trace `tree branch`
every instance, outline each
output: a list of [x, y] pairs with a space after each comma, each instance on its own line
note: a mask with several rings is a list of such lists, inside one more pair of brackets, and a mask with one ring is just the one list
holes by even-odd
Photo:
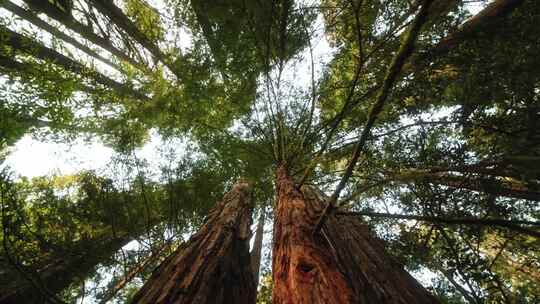
[[368, 119], [357, 143], [351, 159], [344, 174], [334, 192], [329, 199], [325, 208], [314, 230], [316, 232], [320, 229], [328, 212], [332, 209], [340, 194], [350, 177], [362, 152], [364, 145], [371, 134], [371, 130], [378, 116], [381, 112], [388, 96], [403, 66], [414, 50], [414, 44], [419, 33], [423, 25], [427, 20], [429, 7], [435, 0], [424, 0], [421, 8], [414, 20], [401, 45], [388, 70], [381, 89], [368, 115]]

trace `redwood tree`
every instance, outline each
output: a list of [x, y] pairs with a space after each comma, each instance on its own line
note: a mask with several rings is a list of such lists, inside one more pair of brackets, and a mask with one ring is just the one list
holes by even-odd
[[256, 289], [250, 264], [249, 245], [252, 206], [251, 187], [248, 182], [242, 181], [237, 183], [209, 213], [203, 226], [190, 239], [187, 243], [181, 246], [158, 267], [144, 285], [133, 298], [133, 303], [255, 303]]
[[[80, 126], [107, 139], [116, 150], [129, 153], [144, 142], [149, 128], [166, 138], [181, 139], [198, 148], [187, 149], [224, 175], [209, 174], [203, 178], [205, 185], [211, 178], [229, 184], [238, 176], [247, 176], [271, 197], [272, 165], [277, 167], [274, 245], [274, 302], [379, 303], [437, 302], [403, 268], [438, 273], [432, 287], [441, 301], [456, 302], [539, 302], [535, 284], [521, 279], [538, 265], [537, 237], [538, 202], [539, 113], [540, 49], [536, 26], [540, 7], [535, 0], [494, 0], [481, 12], [467, 21], [470, 1], [438, 1], [322, 0], [311, 7], [300, 1], [282, 0], [259, 3], [237, 0], [201, 1], [167, 1], [167, 8], [155, 10], [141, 1], [73, 1], [73, 10], [51, 11], [60, 1], [26, 1], [34, 5], [19, 7], [10, 2], [2, 6], [17, 15], [61, 39], [50, 43], [35, 31], [21, 31], [21, 21], [2, 22], [3, 42], [7, 47], [0, 51], [0, 69], [17, 82], [28, 82], [24, 94], [6, 94], [2, 119], [22, 127], [16, 132], [0, 123], [0, 131], [9, 130], [10, 141], [0, 138], [0, 149], [34, 128], [51, 127], [54, 133]], [[250, 217], [233, 218], [224, 203], [218, 205], [198, 234], [161, 265], [134, 300], [141, 302], [243, 302], [254, 298], [248, 290], [246, 235], [235, 235]], [[63, 48], [69, 44], [90, 56], [117, 67], [125, 77], [119, 77]], [[77, 89], [94, 101], [80, 112], [72, 105], [61, 106], [69, 97], [81, 102]], [[324, 37], [332, 48], [332, 59], [317, 58], [319, 39]], [[164, 230], [149, 237], [158, 239], [179, 224], [166, 220], [168, 212], [161, 211]], [[188, 28], [192, 47], [179, 47], [175, 34]], [[196, 200], [181, 201], [167, 195], [170, 210], [179, 210]], [[310, 23], [317, 16], [325, 20], [324, 30]], [[177, 192], [187, 193], [200, 187], [182, 187]], [[145, 210], [157, 210], [155, 203], [147, 201]], [[332, 194], [328, 199], [309, 184]], [[216, 202], [196, 194], [197, 201]], [[178, 175], [193, 175], [185, 170], [176, 170]], [[141, 188], [141, 196], [146, 202], [148, 192]], [[77, 113], [88, 115], [81, 124]], [[302, 79], [311, 72], [310, 84]], [[426, 122], [431, 115], [443, 118]], [[469, 171], [477, 163], [482, 170]], [[149, 273], [140, 269], [143, 281]], [[511, 263], [501, 261], [511, 255]], [[233, 260], [240, 268], [230, 268]]]
[[274, 281], [273, 298], [274, 303], [439, 303], [436, 299], [428, 292], [394, 260], [385, 253], [384, 244], [372, 236], [368, 228], [357, 219], [348, 217], [344, 218], [336, 215], [330, 215], [319, 232], [314, 232], [314, 228], [325, 206], [325, 202], [317, 191], [307, 186], [298, 189], [285, 167], [279, 166], [276, 175], [277, 198], [274, 229], [273, 264], [273, 277]]

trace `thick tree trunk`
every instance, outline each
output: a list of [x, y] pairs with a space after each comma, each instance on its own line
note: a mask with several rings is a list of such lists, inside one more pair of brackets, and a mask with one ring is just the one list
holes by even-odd
[[499, 30], [497, 23], [503, 18], [508, 16], [526, 0], [495, 0], [488, 5], [488, 6], [461, 25], [458, 30], [452, 33], [440, 41], [433, 49], [429, 51], [429, 55], [434, 56], [440, 56], [444, 53], [456, 48], [460, 44], [468, 39], [483, 34], [481, 32], [489, 29], [495, 33]]
[[278, 167], [277, 175], [278, 198], [275, 215], [273, 257], [273, 278], [274, 282], [273, 299], [274, 303], [333, 303], [439, 303], [428, 292], [395, 261], [385, 253], [383, 242], [372, 237], [367, 227], [356, 218], [339, 216], [330, 212], [319, 233], [313, 234], [314, 228], [325, 205], [322, 196], [315, 190], [304, 186], [302, 192], [297, 188], [284, 167]]
[[[85, 240], [73, 250], [67, 253], [64, 259], [59, 259], [52, 261], [45, 267], [37, 272], [37, 276], [34, 274], [28, 274], [27, 278], [13, 278], [13, 284], [0, 288], [0, 304], [41, 303], [49, 303], [48, 299], [54, 296], [75, 282], [84, 280], [90, 271], [94, 269], [97, 265], [111, 256], [131, 240], [132, 236], [119, 237], [113, 238], [109, 236], [105, 238], [90, 240]], [[32, 279], [31, 283], [28, 279]]]
[[251, 190], [249, 184], [245, 182], [239, 182], [233, 187], [209, 214], [203, 226], [188, 242], [165, 260], [154, 272], [150, 278], [134, 297], [133, 303], [240, 303], [255, 303], [256, 291], [250, 263], [249, 244], [252, 204], [251, 199]]

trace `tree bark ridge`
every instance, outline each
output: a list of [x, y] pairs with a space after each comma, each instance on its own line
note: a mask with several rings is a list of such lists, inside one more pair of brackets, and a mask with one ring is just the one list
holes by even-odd
[[197, 233], [193, 235], [189, 241], [178, 249], [161, 264], [134, 297], [132, 303], [224, 303], [254, 304], [256, 297], [256, 289], [250, 264], [249, 245], [252, 206], [251, 197], [251, 186], [246, 182], [239, 182], [224, 197], [209, 213], [204, 224]]
[[339, 217], [332, 212], [323, 224], [319, 233], [313, 234], [313, 228], [325, 206], [325, 199], [321, 193], [307, 185], [298, 190], [284, 167], [278, 167], [277, 175], [278, 198], [274, 226], [273, 265], [273, 277], [274, 281], [273, 300], [275, 304], [288, 303], [300, 304], [305, 303], [367, 303], [419, 303], [424, 304], [438, 303], [437, 299], [430, 294], [392, 258], [386, 254], [383, 242], [372, 236], [367, 226], [356, 217]]

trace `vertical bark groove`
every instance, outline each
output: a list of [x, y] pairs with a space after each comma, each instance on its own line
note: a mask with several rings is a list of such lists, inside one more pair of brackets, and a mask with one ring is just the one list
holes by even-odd
[[273, 249], [273, 278], [274, 282], [273, 299], [274, 304], [289, 303], [355, 303], [356, 298], [348, 284], [346, 277], [338, 270], [338, 265], [332, 254], [327, 242], [319, 235], [312, 235], [313, 228], [317, 221], [322, 208], [312, 208], [318, 206], [308, 205], [303, 195], [295, 186], [292, 180], [288, 175], [285, 168], [279, 167], [277, 173], [278, 198], [275, 215]]
[[436, 299], [431, 295], [395, 261], [385, 253], [384, 243], [372, 236], [368, 228], [358, 218], [342, 216], [331, 213], [317, 234], [312, 233], [320, 214], [324, 208], [325, 199], [321, 193], [310, 187], [297, 188], [285, 169], [281, 166], [277, 172], [278, 197], [274, 227], [274, 236], [273, 275], [274, 281], [273, 300], [275, 304], [288, 303], [363, 303], [439, 303]]
[[256, 289], [251, 268], [249, 252], [249, 243], [252, 207], [250, 185], [244, 181], [235, 185], [213, 209], [209, 213], [204, 224], [200, 229], [189, 241], [170, 256], [156, 269], [150, 278], [134, 297], [132, 303], [228, 303], [250, 304], [255, 303]]

